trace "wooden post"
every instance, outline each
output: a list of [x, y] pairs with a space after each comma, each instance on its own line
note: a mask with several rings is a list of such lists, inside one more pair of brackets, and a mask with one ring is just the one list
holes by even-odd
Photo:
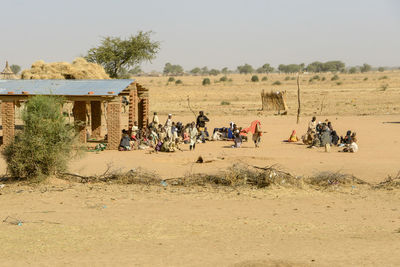
[[297, 124], [299, 124], [301, 110], [301, 106], [300, 91], [299, 78], [300, 80], [300, 75], [298, 72], [297, 79], [297, 84], [298, 90], [297, 94], [298, 98], [298, 104], [297, 119]]

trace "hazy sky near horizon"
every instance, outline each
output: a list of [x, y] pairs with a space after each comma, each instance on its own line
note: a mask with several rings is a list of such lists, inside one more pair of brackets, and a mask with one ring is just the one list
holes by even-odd
[[137, 1], [119, 0], [34, 0], [0, 0], [0, 69], [6, 59], [12, 64], [18, 64], [25, 68], [29, 67], [34, 61], [41, 59], [47, 62], [62, 61], [71, 61], [76, 57], [85, 54], [88, 49], [99, 44], [103, 36], [115, 36], [126, 37], [141, 30], [154, 32], [151, 38], [161, 42], [161, 50], [154, 61], [142, 65], [143, 70], [162, 70], [165, 63], [180, 64], [187, 70], [197, 67], [221, 68], [226, 67], [233, 69], [245, 63], [258, 67], [266, 62], [272, 65], [295, 63], [308, 63], [315, 61], [342, 60], [348, 65], [359, 65], [366, 63], [376, 66], [400, 66], [400, 1], [392, 0], [338, 0], [334, 1], [312, 0], [285, 0], [281, 1], [257, 0], [170, 0], [166, 1], [158, 0]]

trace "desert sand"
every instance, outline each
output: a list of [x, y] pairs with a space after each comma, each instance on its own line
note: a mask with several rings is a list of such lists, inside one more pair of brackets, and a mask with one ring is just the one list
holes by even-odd
[[[142, 266], [398, 266], [400, 262], [400, 191], [357, 186], [325, 189], [275, 187], [267, 188], [208, 186], [201, 187], [124, 185], [97, 183], [83, 184], [54, 178], [38, 185], [23, 182], [7, 183], [0, 190], [0, 220], [0, 230], [2, 266], [24, 266], [28, 265], [55, 266], [111, 266], [115, 265]], [[233, 83], [214, 83], [206, 88], [201, 86], [201, 77], [181, 77], [183, 85], [166, 85], [167, 77], [143, 77], [138, 80], [151, 90], [151, 111], [158, 111], [162, 122], [168, 113], [173, 113], [175, 121], [190, 122], [196, 118], [187, 107], [187, 95], [195, 111], [204, 110], [210, 119], [209, 129], [226, 126], [232, 121], [245, 128], [255, 119], [261, 120], [264, 133], [260, 148], [255, 148], [251, 141], [243, 144], [241, 149], [232, 149], [229, 141], [218, 141], [199, 144], [194, 152], [188, 151], [188, 145], [182, 145], [182, 150], [175, 153], [151, 153], [147, 151], [120, 151], [87, 152], [70, 163], [69, 172], [85, 175], [101, 174], [110, 166], [115, 172], [141, 168], [165, 179], [200, 173], [218, 173], [237, 163], [263, 167], [274, 165], [297, 176], [311, 176], [325, 171], [351, 174], [372, 184], [376, 184], [400, 171], [399, 141], [400, 119], [400, 72], [391, 72], [348, 75], [340, 75], [342, 83], [333, 82], [327, 73], [325, 81], [308, 83], [309, 76], [302, 78], [302, 91], [303, 109], [300, 123], [296, 124], [296, 90], [295, 81], [278, 74], [268, 75], [268, 82], [249, 83], [250, 75], [231, 75]], [[300, 138], [313, 114], [322, 122], [328, 118], [341, 136], [349, 129], [358, 133], [359, 153], [339, 153], [337, 147], [327, 154], [322, 148], [310, 149], [300, 143], [284, 143], [294, 128]], [[261, 111], [260, 89], [288, 90], [289, 115], [285, 116]], [[202, 164], [194, 163], [199, 156], [212, 162]], [[0, 160], [0, 174], [6, 174], [5, 162]], [[284, 83], [278, 88], [271, 85], [278, 78]], [[123, 114], [123, 126], [127, 128], [127, 115]], [[383, 90], [382, 83], [390, 85]]]

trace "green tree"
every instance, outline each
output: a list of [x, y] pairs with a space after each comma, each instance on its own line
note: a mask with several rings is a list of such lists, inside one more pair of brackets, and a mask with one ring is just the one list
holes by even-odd
[[383, 67], [379, 67], [378, 70], [380, 72], [384, 72], [385, 70], [385, 68]]
[[364, 63], [363, 66], [360, 67], [360, 70], [362, 73], [371, 71], [372, 68], [371, 65], [370, 65], [366, 63]]
[[324, 63], [318, 61], [314, 61], [316, 62], [313, 62], [308, 65], [307, 64], [306, 70], [309, 72], [313, 73], [322, 72], [323, 68], [323, 65]]
[[230, 73], [232, 72], [226, 67], [225, 67], [221, 70], [221, 74], [222, 72], [225, 76], [226, 75]]
[[281, 72], [286, 73], [295, 73], [303, 70], [304, 69], [304, 65], [303, 63], [301, 64], [291, 64], [287, 65], [281, 64], [278, 66], [278, 70]]
[[351, 74], [357, 73], [358, 70], [357, 67], [352, 67], [347, 71]]
[[204, 75], [208, 75], [209, 74], [209, 70], [207, 66], [203, 66], [205, 67], [201, 68], [201, 74]]
[[154, 59], [160, 48], [160, 43], [156, 41], [152, 41], [150, 38], [151, 32], [144, 32], [140, 31], [137, 35], [132, 35], [126, 39], [122, 39], [119, 37], [107, 37], [103, 38], [100, 45], [89, 50], [85, 58], [90, 62], [93, 62], [102, 65], [111, 78], [118, 78], [118, 74], [120, 73], [122, 68], [129, 68], [140, 64], [145, 61], [150, 61]]
[[237, 67], [238, 72], [242, 74], [246, 74], [253, 73], [254, 71], [253, 67], [251, 65], [247, 64], [240, 66]]
[[271, 65], [267, 63], [265, 64], [261, 67], [256, 70], [257, 73], [272, 73], [274, 71], [274, 67], [270, 66]]
[[21, 67], [18, 65], [13, 64], [13, 65], [10, 66], [10, 67], [14, 74], [18, 74], [21, 70]]
[[9, 173], [15, 178], [38, 180], [66, 169], [68, 162], [73, 154], [76, 135], [73, 125], [67, 123], [60, 110], [63, 103], [63, 99], [55, 96], [42, 96], [39, 95], [31, 97], [26, 104], [22, 113], [22, 119], [24, 123], [24, 127], [22, 131], [17, 134], [13, 142], [4, 149], [3, 154], [6, 160]]
[[166, 63], [164, 67], [163, 73], [166, 75], [183, 75], [184, 71], [182, 66], [178, 65], [173, 65], [170, 63]]
[[196, 75], [200, 74], [201, 73], [201, 69], [198, 67], [195, 68], [190, 71], [191, 74]]
[[211, 69], [209, 72], [210, 75], [212, 75], [216, 76], [220, 74], [220, 71], [216, 69]]

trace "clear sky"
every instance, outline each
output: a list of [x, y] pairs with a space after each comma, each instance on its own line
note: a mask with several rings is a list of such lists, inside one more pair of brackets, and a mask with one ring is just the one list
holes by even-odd
[[156, 59], [150, 64], [143, 64], [142, 68], [147, 71], [162, 69], [166, 62], [182, 65], [187, 71], [195, 67], [221, 68], [226, 66], [232, 69], [241, 64], [248, 63], [256, 67], [266, 63], [273, 65], [295, 63], [308, 63], [315, 61], [342, 60], [348, 65], [359, 65], [366, 63], [376, 66], [400, 66], [400, 0], [304, 0], [300, 1], [290, 0], [150, 0], [20, 0], [0, 0], [0, 69], [7, 58], [11, 64], [19, 64], [25, 68], [35, 61], [41, 59], [47, 62], [60, 61], [72, 61], [75, 57], [85, 54], [88, 49], [98, 44], [102, 36], [117, 36], [124, 37], [142, 30], [147, 31], [154, 30], [153, 39], [161, 42], [161, 50]]

